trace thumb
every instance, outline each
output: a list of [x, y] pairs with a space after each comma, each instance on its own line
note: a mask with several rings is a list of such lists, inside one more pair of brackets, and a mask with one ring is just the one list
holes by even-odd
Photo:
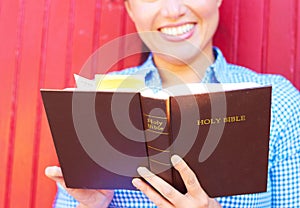
[[45, 175], [51, 179], [56, 181], [59, 182], [60, 178], [61, 180], [63, 176], [62, 173], [61, 168], [56, 166], [48, 166], [50, 167], [46, 167], [45, 171]]

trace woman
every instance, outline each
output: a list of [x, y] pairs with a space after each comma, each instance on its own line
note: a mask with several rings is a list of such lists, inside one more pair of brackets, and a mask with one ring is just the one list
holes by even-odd
[[222, 0], [127, 0], [125, 3], [127, 11], [133, 21], [140, 36], [152, 53], [148, 59], [143, 65], [121, 71], [120, 74], [130, 74], [140, 72], [144, 73], [146, 85], [158, 88], [164, 88], [180, 83], [207, 82], [256, 82], [260, 84], [271, 84], [273, 88], [269, 163], [267, 192], [263, 193], [225, 197], [214, 199], [210, 198], [201, 187], [199, 182], [193, 173], [182, 159], [176, 155], [171, 158], [174, 167], [178, 170], [186, 185], [187, 193], [183, 195], [158, 177], [152, 174], [145, 168], [138, 168], [139, 174], [158, 190], [156, 191], [140, 179], [133, 179], [132, 183], [141, 191], [117, 190], [113, 191], [105, 190], [91, 190], [69, 189], [65, 187], [60, 168], [56, 167], [47, 167], [46, 175], [60, 184], [56, 202], [56, 207], [84, 207], [155, 207], [209, 207], [300, 207], [300, 111], [299, 107], [300, 99], [299, 92], [283, 77], [272, 75], [260, 75], [242, 67], [228, 64], [219, 50], [213, 47], [212, 40], [219, 21], [219, 8]]

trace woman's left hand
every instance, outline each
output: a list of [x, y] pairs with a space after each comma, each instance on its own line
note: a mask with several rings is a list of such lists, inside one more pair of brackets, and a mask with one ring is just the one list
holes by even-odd
[[219, 208], [222, 206], [214, 199], [209, 197], [206, 193], [202, 188], [194, 173], [184, 161], [183, 159], [176, 155], [174, 155], [170, 158], [174, 167], [180, 174], [183, 180], [187, 190], [187, 194], [182, 194], [169, 184], [159, 177], [155, 175], [146, 168], [142, 167], [138, 168], [138, 173], [158, 191], [156, 191], [149, 185], [140, 179], [134, 178], [132, 182], [135, 187], [143, 192], [152, 201], [159, 207], [168, 208], [187, 208], [185, 207], [194, 208], [212, 208], [216, 207]]

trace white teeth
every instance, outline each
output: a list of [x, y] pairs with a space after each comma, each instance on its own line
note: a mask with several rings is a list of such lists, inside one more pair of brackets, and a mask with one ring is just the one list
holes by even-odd
[[183, 25], [175, 27], [166, 27], [161, 29], [161, 32], [168, 35], [176, 36], [181, 35], [191, 30], [194, 26], [194, 24], [187, 24]]

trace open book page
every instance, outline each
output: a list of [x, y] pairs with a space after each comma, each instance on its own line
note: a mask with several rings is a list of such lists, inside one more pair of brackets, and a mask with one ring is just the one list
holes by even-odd
[[96, 90], [96, 81], [94, 79], [92, 80], [86, 78], [76, 74], [74, 74], [74, 78], [76, 83], [77, 89], [77, 90], [88, 91]]
[[144, 77], [140, 75], [117, 75], [101, 74], [97, 74], [96, 76], [95, 74], [95, 79], [97, 87], [96, 90], [101, 91], [123, 91], [128, 92], [126, 91], [133, 92], [137, 92], [144, 88], [145, 88], [145, 84]]
[[94, 79], [91, 80], [80, 76], [74, 73], [74, 77], [76, 82], [77, 90], [90, 91], [110, 91], [131, 92], [137, 92], [144, 88], [145, 88], [145, 84], [144, 79], [142, 76], [138, 75], [120, 75], [100, 74], [96, 74]]
[[166, 99], [170, 96], [179, 96], [193, 94], [200, 94], [218, 92], [223, 92], [242, 89], [258, 88], [262, 86], [256, 83], [248, 82], [246, 83], [194, 83], [177, 85], [166, 88], [156, 93], [149, 89], [144, 89], [146, 90], [141, 91], [142, 96], [146, 97], [150, 97], [158, 99]]
[[175, 96], [185, 95], [192, 94], [199, 94], [217, 92], [229, 91], [243, 89], [247, 89], [261, 87], [259, 84], [255, 83], [248, 82], [246, 83], [195, 83], [179, 85], [173, 86], [165, 89], [170, 95]]
[[140, 75], [120, 75], [100, 74], [96, 74], [94, 79], [91, 80], [80, 76], [74, 73], [75, 82], [76, 80], [77, 90], [88, 91], [108, 91], [131, 92], [141, 92], [142, 96], [155, 98], [162, 99], [166, 99], [170, 96], [176, 96], [192, 94], [198, 94], [214, 92], [218, 92], [235, 90], [242, 89], [262, 87], [259, 84], [250, 82], [242, 83], [195, 83], [183, 84], [169, 87], [162, 90], [163, 91], [156, 92], [146, 87], [145, 84], [144, 77]]

